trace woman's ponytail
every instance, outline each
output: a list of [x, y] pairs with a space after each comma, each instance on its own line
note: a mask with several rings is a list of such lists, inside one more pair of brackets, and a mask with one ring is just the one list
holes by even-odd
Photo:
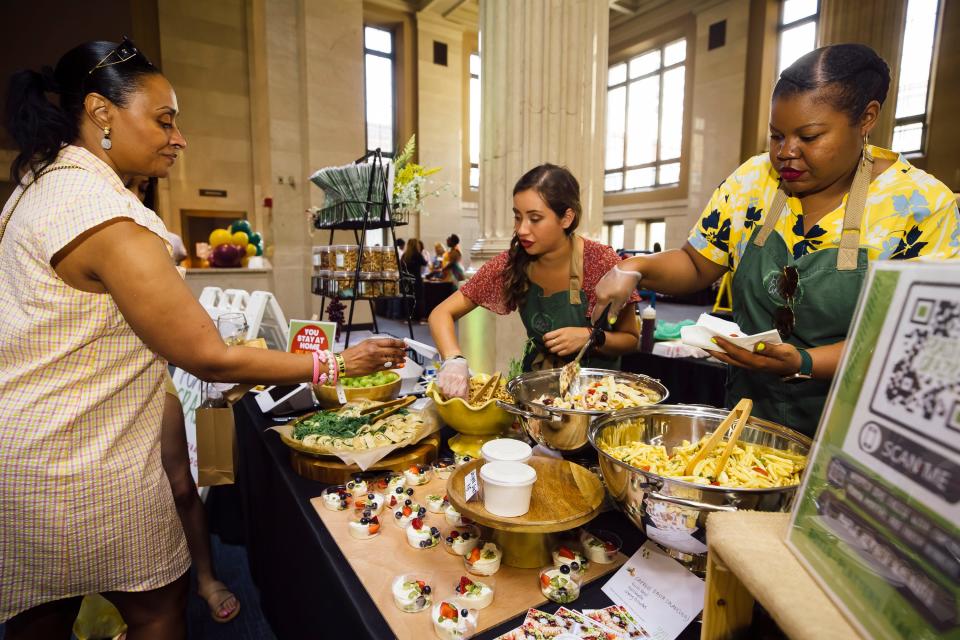
[[[91, 41], [75, 47], [62, 56], [54, 69], [46, 67], [40, 72], [28, 70], [16, 72], [10, 79], [5, 116], [6, 129], [17, 144], [19, 152], [11, 167], [11, 179], [18, 184], [28, 172], [37, 173], [56, 159], [62, 147], [77, 141], [86, 95], [96, 92], [120, 107], [125, 107], [144, 76], [160, 72], [128, 39], [119, 44], [108, 41]], [[49, 95], [57, 95], [56, 102], [51, 101]]]
[[77, 134], [76, 121], [72, 119], [47, 97], [48, 92], [56, 90], [56, 82], [51, 69], [47, 68], [44, 73], [31, 70], [18, 71], [11, 76], [6, 106], [5, 119], [6, 128], [20, 150], [11, 167], [11, 180], [18, 183], [29, 170], [36, 174], [53, 161], [63, 145], [73, 141]]

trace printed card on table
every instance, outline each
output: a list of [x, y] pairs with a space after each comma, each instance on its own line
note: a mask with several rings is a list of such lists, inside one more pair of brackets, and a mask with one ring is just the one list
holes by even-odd
[[577, 611], [571, 610], [561, 606], [554, 615], [564, 626], [568, 633], [574, 634], [581, 640], [622, 640], [623, 636], [613, 630], [604, 627]]
[[680, 635], [702, 610], [705, 588], [704, 582], [648, 540], [617, 572], [601, 589], [615, 602], [620, 603], [620, 608], [610, 607], [603, 610], [585, 610], [584, 614], [606, 626], [628, 633], [628, 638], [651, 638], [655, 640], [672, 640]]

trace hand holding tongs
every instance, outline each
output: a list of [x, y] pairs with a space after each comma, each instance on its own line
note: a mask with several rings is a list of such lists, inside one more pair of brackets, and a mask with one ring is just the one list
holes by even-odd
[[561, 397], [565, 395], [574, 380], [578, 380], [580, 369], [579, 363], [587, 351], [601, 338], [610, 308], [613, 303], [608, 304], [598, 319], [593, 325], [590, 336], [573, 361], [565, 365], [561, 370], [559, 378], [559, 394]]

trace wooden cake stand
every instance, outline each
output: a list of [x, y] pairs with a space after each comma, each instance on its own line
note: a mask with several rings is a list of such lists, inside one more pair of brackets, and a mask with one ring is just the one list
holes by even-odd
[[[342, 484], [361, 471], [356, 464], [347, 465], [334, 456], [313, 456], [291, 449], [290, 454], [292, 468], [300, 475], [306, 478], [330, 484]], [[366, 471], [403, 471], [413, 465], [432, 462], [436, 459], [440, 444], [440, 435], [435, 433], [425, 437], [415, 445], [398, 449], [372, 466]]]
[[502, 563], [519, 568], [536, 568], [551, 564], [551, 534], [568, 531], [588, 523], [599, 513], [604, 498], [604, 489], [599, 479], [586, 468], [566, 460], [535, 456], [527, 462], [537, 471], [537, 479], [533, 487], [530, 508], [526, 515], [510, 518], [493, 515], [485, 509], [479, 497], [467, 503], [464, 496], [464, 478], [472, 470], [478, 471], [484, 460], [475, 460], [458, 467], [448, 480], [447, 491], [449, 502], [461, 514], [493, 530], [493, 539], [503, 552]]

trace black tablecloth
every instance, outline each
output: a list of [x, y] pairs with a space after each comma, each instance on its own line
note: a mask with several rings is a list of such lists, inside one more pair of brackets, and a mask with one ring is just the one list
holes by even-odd
[[[350, 639], [369, 638], [379, 640], [394, 637], [388, 626], [309, 501], [320, 494], [325, 485], [300, 477], [290, 467], [289, 452], [276, 433], [265, 430], [277, 423], [262, 414], [251, 396], [247, 395], [235, 407], [238, 454], [237, 487], [242, 507], [245, 537], [251, 573], [260, 592], [261, 608], [279, 639], [322, 638], [330, 631], [350, 629]], [[598, 515], [595, 525], [618, 533], [624, 541], [623, 552], [631, 556], [643, 541], [642, 535], [618, 511]], [[602, 608], [613, 603], [600, 591], [607, 578], [602, 578], [584, 587], [573, 608]], [[521, 624], [522, 615], [476, 637], [480, 639], [491, 639]], [[681, 637], [686, 640], [699, 637], [699, 624], [694, 622]], [[385, 558], [384, 571], [398, 571]], [[542, 610], [555, 611], [558, 605], [549, 602]]]
[[712, 358], [668, 358], [652, 354], [636, 352], [623, 356], [621, 367], [624, 371], [643, 374], [658, 379], [669, 390], [668, 404], [702, 404], [717, 407], [725, 407], [724, 391], [727, 372], [726, 365]]

